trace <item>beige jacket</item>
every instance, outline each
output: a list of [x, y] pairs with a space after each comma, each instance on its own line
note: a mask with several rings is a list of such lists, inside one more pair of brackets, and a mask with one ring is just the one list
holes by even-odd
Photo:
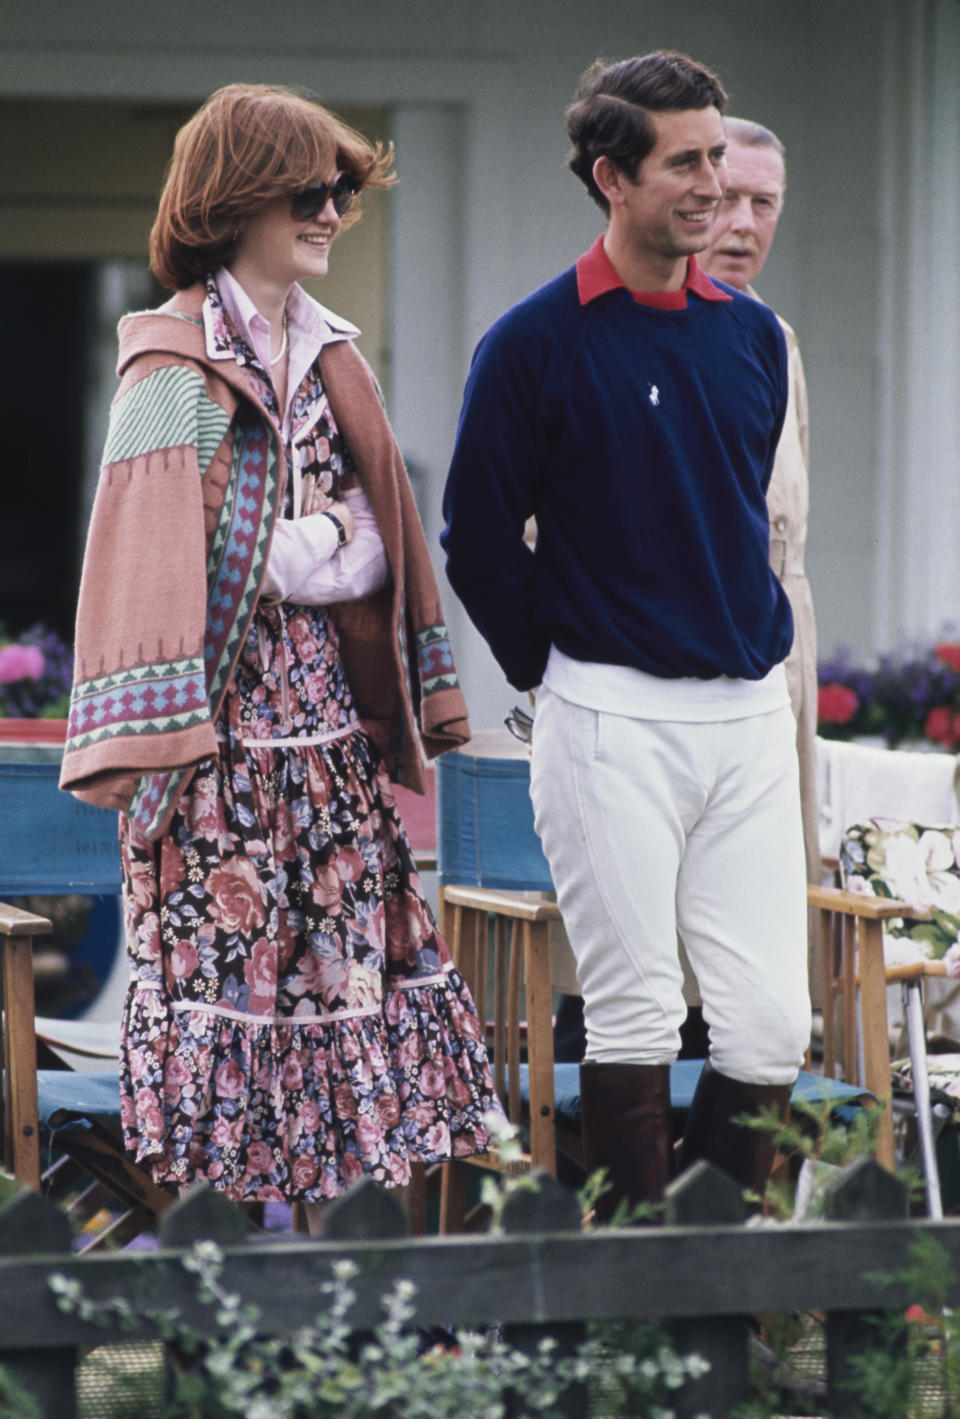
[[808, 457], [808, 408], [806, 383], [797, 338], [789, 323], [780, 320], [787, 341], [789, 386], [788, 405], [767, 497], [770, 526], [770, 563], [789, 597], [795, 621], [795, 637], [786, 665], [789, 692], [798, 727], [797, 743], [801, 778], [801, 792], [808, 881], [820, 882], [816, 785], [815, 742], [817, 715], [816, 635], [812, 593], [803, 567], [809, 508]]

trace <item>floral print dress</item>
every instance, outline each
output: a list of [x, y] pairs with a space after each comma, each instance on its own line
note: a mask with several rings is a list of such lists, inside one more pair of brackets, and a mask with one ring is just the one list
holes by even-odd
[[[134, 969], [122, 1032], [121, 1113], [127, 1146], [160, 1182], [181, 1185], [203, 1178], [238, 1201], [317, 1200], [334, 1197], [363, 1174], [389, 1186], [408, 1183], [411, 1163], [472, 1154], [487, 1146], [484, 1114], [498, 1109], [476, 1011], [426, 904], [386, 771], [355, 712], [341, 668], [336, 630], [324, 607], [258, 604], [216, 727], [219, 754], [199, 765], [162, 839], [152, 843], [123, 815], [120, 828], [126, 935]], [[313, 435], [299, 451], [302, 463], [336, 497], [354, 474], [327, 405]], [[272, 386], [255, 356], [231, 328], [208, 282], [220, 333], [276, 412]], [[295, 421], [323, 398], [317, 361], [294, 399]]]

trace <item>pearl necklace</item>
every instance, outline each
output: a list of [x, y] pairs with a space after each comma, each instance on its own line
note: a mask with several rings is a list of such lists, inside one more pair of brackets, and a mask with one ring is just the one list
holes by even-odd
[[286, 354], [288, 345], [288, 312], [286, 307], [284, 307], [282, 318], [282, 337], [281, 346], [276, 356], [272, 357], [270, 361], [271, 366], [276, 365], [283, 357]]

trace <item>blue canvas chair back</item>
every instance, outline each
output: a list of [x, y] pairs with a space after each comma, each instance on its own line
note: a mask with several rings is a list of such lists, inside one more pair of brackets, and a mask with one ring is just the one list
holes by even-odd
[[[62, 749], [53, 745], [5, 745], [0, 745], [0, 899], [80, 894], [106, 898], [119, 896], [121, 886], [116, 814], [81, 803], [57, 787]], [[56, 1049], [63, 1049], [102, 1060], [95, 1070], [42, 1069], [37, 1072], [38, 1117], [43, 1133], [88, 1127], [94, 1119], [114, 1135], [119, 1127], [118, 1066], [114, 1057], [118, 1027], [43, 1018], [36, 1021], [36, 1037]]]
[[30, 746], [0, 745], [0, 898], [7, 900], [12, 896], [73, 894], [116, 895], [120, 893], [120, 869], [116, 814], [81, 803], [58, 787], [61, 753], [58, 746], [44, 745]]

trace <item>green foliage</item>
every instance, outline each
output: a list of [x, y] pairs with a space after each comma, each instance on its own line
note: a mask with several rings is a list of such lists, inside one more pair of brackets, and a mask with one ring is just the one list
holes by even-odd
[[[770, 1134], [778, 1150], [787, 1162], [790, 1179], [798, 1177], [804, 1162], [812, 1167], [818, 1180], [815, 1186], [817, 1194], [821, 1191], [819, 1184], [858, 1158], [873, 1154], [882, 1114], [880, 1108], [861, 1108], [854, 1111], [848, 1120], [841, 1122], [834, 1121], [832, 1106], [828, 1100], [818, 1103], [793, 1100], [788, 1121], [784, 1122], [778, 1110], [772, 1107], [759, 1110], [755, 1115], [740, 1115], [734, 1121], [741, 1126]], [[764, 1199], [768, 1216], [789, 1221], [795, 1214], [797, 1198], [796, 1182], [792, 1181], [784, 1184], [768, 1184]], [[897, 1174], [912, 1194], [923, 1184], [913, 1169], [902, 1168]], [[822, 1203], [818, 1194], [804, 1218], [810, 1220], [822, 1215]]]
[[588, 1176], [583, 1186], [577, 1193], [578, 1200], [585, 1222], [589, 1219], [592, 1224], [615, 1229], [628, 1226], [649, 1225], [658, 1221], [662, 1215], [664, 1208], [662, 1203], [640, 1202], [631, 1205], [625, 1198], [619, 1201], [610, 1220], [600, 1224], [593, 1223], [593, 1214], [598, 1200], [610, 1190], [612, 1185], [608, 1170], [601, 1168]]
[[44, 1419], [40, 1405], [22, 1387], [8, 1368], [0, 1366], [0, 1419]]
[[357, 1269], [350, 1261], [333, 1262], [331, 1280], [324, 1285], [328, 1307], [292, 1335], [276, 1338], [259, 1334], [260, 1310], [222, 1284], [223, 1256], [215, 1242], [196, 1243], [182, 1264], [196, 1277], [196, 1298], [211, 1311], [216, 1324], [214, 1339], [202, 1338], [169, 1313], [155, 1313], [120, 1297], [102, 1305], [88, 1301], [78, 1283], [61, 1275], [50, 1278], [58, 1306], [113, 1332], [147, 1322], [156, 1337], [170, 1343], [172, 1391], [163, 1419], [387, 1419], [462, 1419], [467, 1413], [502, 1419], [509, 1415], [560, 1416], [562, 1390], [571, 1383], [592, 1384], [602, 1377], [604, 1413], [616, 1419], [670, 1419], [670, 1398], [688, 1377], [703, 1374], [706, 1365], [696, 1357], [677, 1357], [658, 1328], [643, 1324], [596, 1327], [571, 1354], [560, 1354], [556, 1342], [545, 1338], [531, 1355], [509, 1344], [497, 1333], [459, 1332], [448, 1345], [424, 1349], [423, 1335], [415, 1329], [414, 1287], [402, 1281], [383, 1299], [384, 1319], [369, 1335], [358, 1337], [349, 1325]]

